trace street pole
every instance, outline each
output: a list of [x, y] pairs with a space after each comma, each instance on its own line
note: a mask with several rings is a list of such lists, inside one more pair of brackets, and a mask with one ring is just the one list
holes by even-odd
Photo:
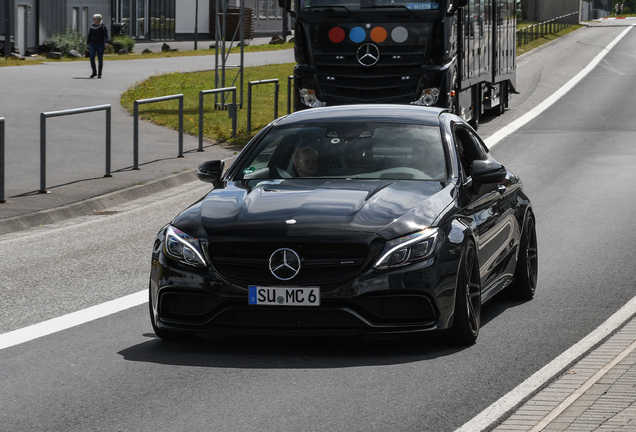
[[195, 31], [194, 48], [195, 52], [197, 50], [198, 34], [198, 0], [196, 0], [195, 3]]

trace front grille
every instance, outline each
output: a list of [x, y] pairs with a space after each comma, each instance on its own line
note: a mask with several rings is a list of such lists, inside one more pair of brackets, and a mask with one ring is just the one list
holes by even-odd
[[[350, 243], [298, 243], [252, 242], [247, 243], [235, 242], [219, 242], [210, 245], [209, 250], [215, 270], [224, 277], [246, 284], [287, 285], [301, 285], [330, 283], [351, 279], [362, 270], [369, 257], [369, 248], [366, 244]], [[289, 281], [282, 281], [274, 277], [269, 268], [269, 261], [272, 253], [281, 248], [288, 248], [294, 250], [301, 259], [301, 268], [297, 276]]]
[[381, 55], [377, 64], [370, 67], [361, 66], [356, 59], [357, 47], [351, 46], [341, 47], [316, 47], [314, 53], [315, 64], [318, 71], [316, 77], [324, 95], [344, 101], [369, 103], [376, 102], [415, 100], [424, 56], [424, 48], [418, 47], [380, 46]]

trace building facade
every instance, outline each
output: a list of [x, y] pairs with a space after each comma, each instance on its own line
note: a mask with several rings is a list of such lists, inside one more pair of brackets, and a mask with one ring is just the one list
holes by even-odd
[[[68, 26], [78, 30], [86, 36], [94, 14], [99, 13], [111, 31], [111, 37], [119, 27], [113, 24], [124, 23], [126, 29], [124, 33], [138, 40], [168, 41], [173, 40], [194, 40], [195, 36], [201, 40], [214, 40], [214, 27], [213, 18], [217, 0], [0, 0], [0, 37], [5, 34], [5, 9], [9, 7], [9, 34], [13, 36], [15, 48], [22, 54], [43, 44], [44, 40], [54, 33], [64, 31]], [[253, 18], [253, 37], [261, 37], [282, 34], [284, 13], [276, 0], [243, 0], [245, 7]], [[240, 0], [229, 0], [229, 7], [240, 8]], [[291, 28], [289, 17], [287, 28]]]

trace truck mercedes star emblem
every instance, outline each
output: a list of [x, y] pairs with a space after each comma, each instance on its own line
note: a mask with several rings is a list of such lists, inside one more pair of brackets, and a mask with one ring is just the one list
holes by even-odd
[[357, 51], [356, 56], [357, 59], [360, 64], [367, 67], [375, 65], [379, 61], [380, 55], [379, 49], [375, 44], [367, 43], [360, 46]]

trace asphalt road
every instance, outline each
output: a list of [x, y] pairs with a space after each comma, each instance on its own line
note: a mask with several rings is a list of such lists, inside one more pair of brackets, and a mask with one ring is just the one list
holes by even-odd
[[[539, 283], [535, 300], [523, 303], [497, 299], [483, 309], [483, 327], [477, 345], [463, 349], [451, 348], [436, 338], [423, 341], [364, 341], [344, 339], [254, 338], [217, 339], [188, 344], [169, 344], [154, 338], [145, 304], [41, 338], [0, 350], [0, 429], [4, 431], [309, 431], [454, 431], [593, 330], [634, 296], [634, 236], [631, 227], [635, 206], [636, 173], [633, 113], [636, 109], [636, 31], [632, 30], [607, 54], [602, 63], [552, 107], [491, 149], [495, 158], [520, 175], [535, 207], [540, 253]], [[0, 236], [0, 305], [0, 334], [146, 289], [152, 244], [156, 231], [207, 189], [204, 184], [193, 183], [112, 209], [114, 214], [79, 218], [35, 230]], [[583, 29], [519, 62], [517, 95], [506, 115], [483, 122], [479, 132], [485, 137], [533, 109], [590, 62], [624, 27], [607, 26]]]

